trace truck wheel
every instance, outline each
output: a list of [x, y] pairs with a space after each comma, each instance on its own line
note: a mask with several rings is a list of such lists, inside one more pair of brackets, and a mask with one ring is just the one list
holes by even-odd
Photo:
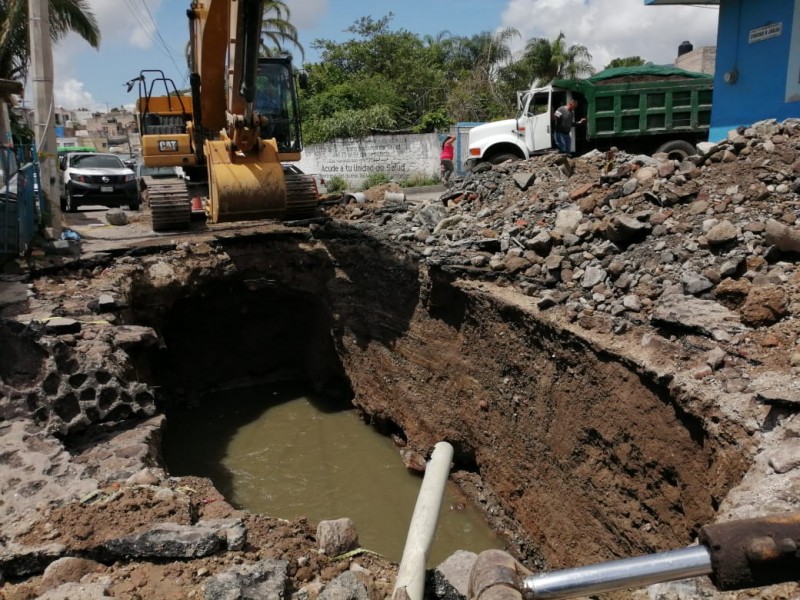
[[690, 156], [696, 154], [697, 151], [695, 145], [683, 140], [673, 140], [663, 144], [657, 149], [656, 153], [666, 153], [671, 160], [684, 160]]
[[509, 160], [516, 161], [521, 159], [517, 156], [509, 153], [503, 153], [505, 154], [500, 154], [491, 158], [489, 162], [494, 165], [498, 165]]

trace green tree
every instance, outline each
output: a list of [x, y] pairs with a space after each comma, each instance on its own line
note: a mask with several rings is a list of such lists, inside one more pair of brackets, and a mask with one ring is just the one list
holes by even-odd
[[534, 38], [528, 41], [522, 56], [519, 61], [511, 65], [504, 70], [504, 76], [507, 82], [515, 89], [526, 89], [533, 82], [540, 84], [546, 84], [555, 79], [567, 79], [590, 75], [594, 73], [594, 69], [591, 64], [591, 55], [585, 46], [579, 45], [566, 45], [565, 35], [562, 31], [552, 42], [544, 38]]
[[[28, 31], [28, 0], [0, 0], [0, 78], [19, 80], [26, 80], [30, 58], [30, 51]], [[91, 11], [87, 0], [49, 0], [50, 30], [52, 41], [56, 42], [70, 32], [76, 33], [94, 48], [98, 48], [100, 43], [100, 33], [95, 16]]]
[[485, 121], [504, 116], [513, 108], [512, 93], [504, 83], [501, 76], [505, 64], [511, 61], [512, 57], [510, 42], [521, 34], [514, 28], [508, 28], [494, 33], [482, 32], [468, 38], [464, 37], [455, 39], [449, 58], [448, 67], [458, 75], [448, 94], [446, 106], [451, 117], [457, 121]]
[[303, 45], [299, 42], [297, 29], [290, 21], [291, 15], [290, 10], [282, 0], [267, 0], [263, 5], [262, 28], [262, 52], [267, 56], [290, 55], [286, 46], [287, 43], [300, 50], [302, 59], [306, 59]]
[[645, 60], [638, 56], [632, 56], [628, 57], [620, 58], [615, 58], [608, 63], [603, 69], [608, 69], [622, 67], [627, 67], [642, 66], [647, 64]]
[[332, 137], [349, 137], [379, 131], [416, 131], [433, 130], [442, 124], [441, 110], [447, 90], [445, 72], [442, 66], [443, 45], [424, 41], [417, 35], [406, 30], [392, 31], [390, 24], [393, 14], [380, 18], [362, 17], [346, 30], [355, 36], [342, 44], [324, 39], [315, 40], [313, 46], [321, 52], [320, 63], [307, 65], [310, 87], [302, 93], [302, 106], [304, 139], [310, 143], [323, 141]]

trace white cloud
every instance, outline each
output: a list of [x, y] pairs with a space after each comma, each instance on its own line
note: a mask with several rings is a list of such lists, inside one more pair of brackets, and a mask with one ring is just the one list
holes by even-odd
[[95, 14], [102, 36], [101, 43], [109, 43], [123, 40], [134, 47], [146, 49], [152, 46], [156, 28], [153, 20], [163, 0], [88, 0], [91, 9]]
[[101, 111], [105, 112], [106, 106], [95, 100], [89, 92], [84, 89], [84, 83], [73, 78], [69, 78], [63, 81], [57, 81], [55, 85], [53, 94], [56, 106], [62, 106], [68, 109], [84, 108], [95, 111]]
[[677, 54], [678, 45], [685, 40], [692, 42], [696, 48], [715, 45], [718, 14], [716, 9], [699, 6], [645, 6], [643, 0], [509, 0], [502, 14], [502, 27], [515, 27], [522, 35], [522, 40], [541, 37], [553, 40], [563, 31], [568, 45], [579, 44], [585, 46], [593, 57], [593, 65], [600, 71], [612, 58], [637, 56], [657, 64], [672, 64]]

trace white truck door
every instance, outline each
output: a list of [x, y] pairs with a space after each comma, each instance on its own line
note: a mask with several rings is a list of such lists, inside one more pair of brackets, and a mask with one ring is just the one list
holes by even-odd
[[549, 86], [535, 91], [530, 97], [526, 108], [527, 122], [525, 140], [530, 153], [539, 152], [550, 149], [553, 145], [551, 135], [553, 106], [551, 108], [552, 90]]

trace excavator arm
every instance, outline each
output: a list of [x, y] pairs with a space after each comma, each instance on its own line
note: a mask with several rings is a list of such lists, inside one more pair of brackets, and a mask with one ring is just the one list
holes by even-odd
[[[169, 91], [165, 97], [153, 97], [144, 81], [144, 70], [140, 76], [140, 113], [150, 119], [171, 117], [182, 126], [179, 140], [171, 130], [148, 129], [142, 116], [142, 143], [145, 165], [184, 166], [192, 180], [207, 182], [205, 209], [210, 222], [307, 217], [315, 213], [318, 203], [318, 194], [313, 177], [285, 173], [283, 162], [299, 160], [302, 147], [295, 78], [290, 59], [259, 57], [263, 0], [200, 0], [192, 2], [187, 12], [190, 34], [189, 50], [191, 101], [175, 92], [172, 103]], [[169, 201], [161, 204], [158, 190], [150, 190], [150, 199], [154, 228], [177, 228], [176, 222], [191, 214], [188, 191], [184, 203], [180, 202], [173, 186]], [[163, 114], [163, 107], [180, 106], [180, 115]]]

